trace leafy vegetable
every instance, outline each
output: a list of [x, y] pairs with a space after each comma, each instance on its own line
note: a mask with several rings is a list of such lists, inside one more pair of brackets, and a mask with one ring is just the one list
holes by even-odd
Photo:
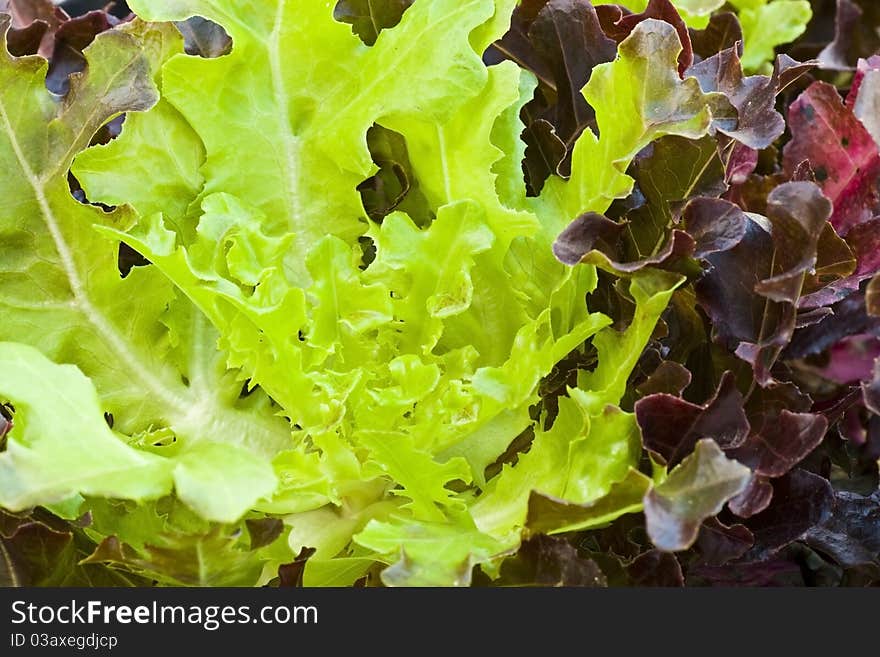
[[[101, 11], [72, 18], [42, 0], [0, 2], [0, 193], [0, 581], [11, 585], [385, 586], [787, 584], [875, 582], [878, 467], [878, 215], [876, 190], [878, 69], [868, 38], [847, 43], [862, 5], [840, 0], [836, 30], [816, 45], [811, 3], [801, 0], [656, 0], [597, 6], [578, 0], [394, 0], [245, 4], [224, 0], [131, 0], [133, 15], [121, 20]], [[804, 63], [775, 51], [810, 30], [791, 50], [818, 59]]]

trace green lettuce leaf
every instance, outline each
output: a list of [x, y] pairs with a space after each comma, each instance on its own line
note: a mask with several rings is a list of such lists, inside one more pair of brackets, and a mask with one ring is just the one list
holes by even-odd
[[743, 32], [744, 50], [741, 62], [745, 71], [760, 71], [768, 68], [775, 55], [774, 50], [777, 46], [792, 42], [804, 32], [813, 14], [810, 3], [806, 0], [729, 0], [731, 4], [737, 9]]
[[173, 463], [163, 458], [131, 448], [110, 429], [104, 419], [97, 393], [92, 383], [75, 366], [54, 364], [33, 347], [7, 342], [0, 344], [0, 370], [14, 375], [0, 378], [0, 395], [12, 402], [16, 409], [14, 429], [10, 433], [6, 451], [0, 453], [0, 503], [8, 509], [22, 510], [35, 505], [62, 501], [78, 493], [141, 500], [160, 497], [171, 490]]
[[[57, 501], [61, 492], [89, 492], [95, 485], [88, 471], [80, 470], [91, 427], [100, 426], [107, 411], [118, 429], [147, 451], [156, 451], [152, 437], [162, 430], [170, 431], [176, 443], [170, 451], [177, 460], [176, 481], [188, 500], [213, 519], [229, 521], [238, 518], [274, 486], [269, 459], [289, 442], [289, 432], [261, 395], [240, 402], [241, 381], [236, 373], [227, 371], [216, 349], [217, 334], [173, 289], [159, 271], [137, 267], [123, 280], [117, 267], [118, 243], [91, 229], [94, 223], [120, 228], [135, 221], [131, 210], [124, 207], [109, 213], [75, 202], [69, 191], [66, 173], [76, 152], [86, 147], [103, 122], [123, 111], [144, 110], [156, 101], [147, 59], [131, 36], [116, 31], [100, 34], [85, 52], [90, 68], [72, 80], [70, 93], [61, 103], [50, 95], [43, 84], [47, 62], [38, 57], [10, 58], [3, 44], [0, 60], [0, 157], [6, 174], [0, 186], [7, 201], [0, 212], [3, 266], [0, 270], [0, 302], [4, 316], [0, 339], [30, 344], [56, 362], [76, 364], [91, 381], [62, 378], [87, 399], [95, 387], [99, 399], [88, 406], [92, 425], [83, 425], [77, 441], [59, 440], [56, 432], [32, 434], [29, 466], [12, 467], [7, 481], [18, 491], [0, 501], [9, 508]], [[130, 483], [129, 497], [153, 496], [168, 486], [167, 469], [158, 468], [154, 480], [145, 472]], [[19, 368], [11, 366], [4, 373], [10, 387], [28, 382], [35, 371], [52, 369], [27, 351]], [[229, 480], [221, 480], [209, 467], [220, 458]], [[15, 388], [30, 404], [36, 403], [26, 388]], [[60, 385], [55, 394], [61, 399], [72, 392]], [[240, 486], [257, 472], [261, 480]], [[5, 34], [6, 22], [1, 16], [0, 31]]]
[[[24, 247], [18, 268], [0, 268], [1, 301], [39, 299], [39, 309], [14, 307], [0, 338], [32, 344], [57, 363], [75, 363], [89, 379], [30, 350], [27, 366], [65, 373], [32, 414], [33, 393], [11, 368], [8, 395], [24, 409], [10, 436], [9, 473], [34, 485], [28, 504], [50, 504], [83, 493], [82, 510], [96, 510], [89, 536], [102, 543], [92, 558], [175, 583], [270, 582], [272, 569], [311, 548], [302, 581], [317, 584], [352, 582], [379, 562], [386, 585], [467, 584], [477, 564], [493, 575], [503, 557], [518, 548], [536, 492], [588, 511], [597, 524], [641, 508], [625, 491], [644, 490], [636, 472], [641, 454], [635, 418], [620, 409], [627, 381], [681, 277], [648, 269], [619, 284], [636, 309], [625, 329], [590, 308], [599, 277], [593, 266], [567, 267], [553, 257], [552, 242], [567, 223], [585, 211], [603, 212], [633, 187], [626, 170], [638, 151], [660, 136], [702, 137], [725, 99], [677, 76], [678, 35], [670, 24], [646, 19], [621, 44], [617, 60], [596, 67], [583, 94], [596, 111], [599, 134], [586, 130], [574, 147], [571, 180], [551, 177], [539, 198], [527, 198], [521, 172], [520, 111], [536, 81], [510, 61], [487, 69], [479, 55], [507, 29], [514, 1], [416, 1], [368, 47], [322, 3], [269, 3], [268, 12], [228, 0], [135, 0], [130, 5], [146, 20], [177, 21], [197, 14], [222, 25], [234, 41], [230, 54], [212, 59], [189, 56], [168, 25], [137, 23], [99, 37], [86, 54], [98, 63], [74, 83], [61, 114], [40, 84], [37, 60], [5, 60], [14, 89], [0, 91], [0, 108], [24, 96], [40, 115], [0, 133], [0, 160], [22, 174], [2, 190], [50, 231], [18, 228], [19, 215], [0, 215], [0, 229], [22, 241], [39, 234], [47, 260]], [[410, 170], [430, 209], [424, 222], [397, 210], [375, 221], [367, 217], [357, 187], [376, 172], [366, 135], [374, 123], [399, 135], [407, 149]], [[92, 464], [80, 458], [92, 440], [113, 445], [122, 470], [143, 460], [161, 474], [91, 486]], [[85, 151], [73, 167], [91, 201], [123, 206], [109, 214], [70, 199], [64, 178], [74, 156], [106, 120], [129, 111], [120, 138]], [[53, 411], [69, 386], [84, 402], [76, 441], [62, 441], [56, 429], [32, 435], [31, 422], [63, 422]], [[540, 389], [557, 364], [572, 355], [599, 360], [594, 368], [580, 370], [551, 411]], [[246, 520], [283, 518], [287, 534], [264, 549], [249, 550], [237, 532]], [[44, 176], [36, 166], [41, 144], [62, 138], [72, 123], [78, 133]], [[121, 278], [114, 259], [121, 240], [149, 261]], [[113, 498], [134, 499], [148, 533], [127, 521]], [[187, 511], [164, 514], [158, 510], [171, 489]], [[53, 277], [20, 274], [56, 261]], [[60, 302], [36, 286], [60, 280]], [[511, 460], [508, 449], [532, 436], [531, 447]], [[117, 418], [118, 435], [103, 424], [103, 410]], [[75, 251], [54, 236], [56, 221]], [[28, 442], [34, 456], [14, 460]], [[113, 102], [97, 115], [85, 108]]]

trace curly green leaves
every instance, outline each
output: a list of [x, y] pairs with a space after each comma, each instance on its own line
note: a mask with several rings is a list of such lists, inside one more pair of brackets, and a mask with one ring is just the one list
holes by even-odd
[[739, 17], [742, 25], [744, 41], [743, 68], [747, 70], [758, 70], [768, 67], [774, 56], [774, 50], [777, 46], [791, 42], [801, 35], [812, 17], [812, 10], [809, 2], [805, 0], [731, 0], [731, 4], [739, 10]]
[[[212, 60], [181, 55], [181, 41], [162, 26], [135, 24], [116, 37], [144, 47], [139, 81], [160, 80], [162, 101], [149, 113], [130, 115], [120, 139], [82, 155], [75, 169], [94, 201], [130, 202], [142, 215], [135, 223], [128, 209], [108, 217], [65, 198], [83, 257], [101, 252], [103, 270], [89, 270], [89, 286], [103, 275], [113, 283], [94, 288], [103, 303], [119, 304], [119, 341], [142, 368], [112, 355], [102, 360], [133, 391], [111, 410], [122, 415], [129, 405], [148, 410], [121, 418], [126, 433], [136, 432], [124, 458], [157, 457], [162, 476], [148, 492], [90, 489], [87, 480], [64, 490], [145, 499], [171, 490], [204, 518], [233, 522], [247, 511], [285, 515], [291, 549], [318, 548], [304, 578], [311, 583], [346, 580], [378, 561], [392, 564], [383, 577], [392, 584], [465, 583], [474, 564], [492, 565], [518, 544], [536, 491], [578, 508], [579, 523], [604, 521], [639, 508], [646, 483], [632, 468], [639, 462], [635, 420], [618, 408], [627, 379], [679, 279], [667, 274], [643, 271], [627, 282], [636, 310], [630, 326], [620, 332], [585, 303], [598, 284], [594, 267], [568, 268], [555, 260], [550, 245], [561, 227], [584, 210], [602, 211], [633, 184], [624, 172], [637, 151], [661, 135], [703, 136], [721, 98], [677, 77], [678, 36], [666, 22], [644, 20], [621, 45], [619, 59], [596, 68], [584, 93], [595, 109], [601, 137], [588, 130], [575, 146], [572, 180], [551, 179], [540, 199], [526, 200], [519, 170], [518, 113], [535, 82], [510, 62], [487, 70], [477, 55], [504, 30], [512, 1], [416, 2], [368, 48], [321, 3], [274, 2], [266, 14], [230, 1], [133, 2], [148, 18], [178, 20], [197, 13], [224, 25], [235, 43], [230, 54]], [[400, 210], [368, 223], [356, 186], [373, 172], [365, 135], [375, 122], [400, 134], [431, 215], [419, 224]], [[561, 399], [559, 417], [535, 411], [543, 382], [560, 361], [595, 347], [600, 364]], [[117, 240], [124, 240], [153, 263], [120, 280], [111, 257]], [[498, 474], [492, 467], [518, 437], [536, 435], [532, 449]], [[104, 405], [117, 393], [97, 364], [92, 375]], [[89, 358], [50, 354], [89, 368]], [[284, 415], [295, 429], [293, 440], [273, 411]], [[126, 306], [139, 284], [139, 313]], [[261, 391], [239, 396], [243, 378]]]
[[[3, 47], [0, 63], [0, 160], [6, 173], [0, 188], [7, 202], [0, 214], [0, 303], [4, 316], [0, 338], [32, 345], [57, 362], [75, 363], [92, 380], [100, 400], [100, 412], [94, 413], [95, 425], [101, 425], [103, 412], [111, 413], [119, 430], [151, 446], [150, 434], [163, 429], [180, 439], [175, 449], [178, 493], [208, 518], [235, 520], [272, 486], [245, 484], [246, 495], [238, 484], [258, 472], [270, 485], [273, 476], [267, 457], [289, 442], [289, 430], [258, 401], [238, 403], [239, 381], [217, 362], [216, 334], [180, 299], [159, 271], [139, 267], [122, 280], [117, 267], [117, 242], [101, 235], [91, 226], [124, 227], [134, 220], [131, 211], [122, 208], [111, 213], [77, 203], [68, 190], [67, 171], [75, 154], [86, 146], [102, 123], [123, 111], [145, 110], [157, 100], [147, 60], [132, 37], [115, 31], [99, 36], [86, 52], [89, 70], [73, 79], [69, 95], [59, 103], [44, 88], [45, 62], [38, 57], [10, 58]], [[70, 439], [58, 441], [58, 432], [38, 433], [33, 453], [10, 462], [8, 479], [20, 491], [3, 497], [6, 506], [56, 502], [59, 495], [95, 491], [95, 469], [80, 469], [91, 439], [104, 440], [85, 425]], [[149, 463], [130, 482], [117, 478], [119, 497], [152, 496], [170, 485], [170, 469], [158, 467], [146, 452], [128, 450], [120, 463]], [[238, 453], [242, 472], [230, 472], [226, 482], [207, 472], [207, 463], [216, 469], [218, 454], [222, 460]], [[35, 373], [23, 366], [3, 370], [9, 386], [26, 384]], [[59, 389], [46, 398], [64, 400], [67, 391]], [[120, 450], [107, 449], [108, 458]]]
[[171, 472], [167, 462], [160, 457], [130, 448], [106, 424], [97, 394], [91, 382], [76, 367], [54, 365], [33, 347], [7, 342], [0, 344], [0, 396], [11, 401], [16, 407], [14, 429], [10, 434], [8, 449], [0, 455], [0, 502], [6, 509], [21, 510], [39, 504], [59, 502], [80, 493], [91, 495], [139, 499], [157, 498], [171, 489]]
[[[201, 168], [205, 161], [205, 149], [200, 138], [187, 121], [163, 95], [148, 113], [127, 113], [123, 128], [124, 138], [90, 148], [77, 156], [72, 169], [89, 198], [113, 205], [129, 205], [145, 218], [159, 211], [182, 226], [205, 181]], [[152, 78], [161, 91], [162, 85], [162, 66], [174, 56], [183, 53], [184, 42], [177, 28], [170, 24], [146, 23], [136, 20], [120, 27], [139, 44], [150, 66]]]
[[[371, 124], [387, 114], [420, 115], [441, 122], [455, 111], [459, 99], [485, 83], [486, 71], [469, 41], [470, 34], [495, 17], [495, 4], [489, 0], [449, 1], [416, 4], [408, 10], [397, 27], [383, 31], [373, 47], [366, 47], [347, 27], [333, 19], [332, 6], [322, 3], [273, 2], [270, 11], [256, 13], [252, 7], [229, 2], [192, 0], [188, 2], [150, 2], [131, 5], [143, 17], [154, 20], [177, 20], [199, 14], [226, 26], [235, 43], [231, 55], [213, 60], [182, 56], [174, 57], [163, 67], [163, 96], [186, 117], [204, 142], [207, 152], [204, 193], [231, 193], [265, 214], [274, 231], [293, 233], [296, 248], [285, 264], [292, 281], [301, 285], [309, 280], [301, 258], [317, 240], [329, 233], [349, 241], [364, 231], [363, 212], [355, 186], [373, 170], [364, 135]], [[240, 176], [234, 162], [247, 162], [249, 175]], [[129, 149], [140, 149], [142, 144], [130, 141]]]
[[0, 394], [16, 406], [14, 430], [10, 433], [8, 449], [0, 457], [0, 502], [6, 509], [19, 510], [40, 504], [61, 502], [79, 494], [142, 501], [157, 498], [170, 492], [173, 484], [179, 497], [206, 518], [231, 522], [275, 488], [274, 476], [269, 465], [240, 447], [210, 443], [195, 446], [172, 458], [165, 458], [127, 445], [123, 436], [113, 433], [106, 423], [99, 399], [92, 383], [71, 365], [55, 365], [32, 347], [14, 343], [0, 343], [0, 368], [4, 373]]

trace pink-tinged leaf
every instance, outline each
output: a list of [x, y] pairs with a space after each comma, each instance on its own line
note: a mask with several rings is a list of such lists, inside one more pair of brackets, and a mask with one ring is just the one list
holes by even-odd
[[838, 426], [838, 429], [842, 438], [854, 445], [861, 446], [865, 445], [867, 441], [867, 431], [861, 417], [861, 408], [857, 406], [851, 406], [844, 414]]
[[755, 170], [758, 164], [759, 151], [743, 144], [736, 144], [730, 154], [725, 163], [725, 181], [729, 184], [736, 185], [744, 183]]
[[872, 378], [873, 366], [874, 361], [880, 356], [880, 341], [877, 337], [870, 335], [846, 336], [828, 351], [828, 362], [820, 371], [821, 375], [829, 380], [842, 385], [852, 384]]
[[877, 186], [880, 175], [880, 152], [876, 143], [866, 128], [846, 105], [834, 87], [824, 82], [815, 82], [793, 103], [789, 111], [789, 123], [793, 138], [784, 148], [784, 164], [786, 172], [791, 175], [804, 160], [808, 161], [823, 192], [835, 204], [831, 222], [840, 235], [845, 235], [853, 226], [871, 219], [880, 212], [880, 191]]
[[854, 109], [861, 94], [861, 88], [868, 72], [880, 69], [880, 55], [876, 55], [866, 59], [859, 59], [857, 67], [850, 88], [846, 96], [845, 103], [848, 109]]

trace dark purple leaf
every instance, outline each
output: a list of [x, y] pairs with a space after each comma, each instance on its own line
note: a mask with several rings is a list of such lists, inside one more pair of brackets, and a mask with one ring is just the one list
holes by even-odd
[[768, 225], [762, 225], [750, 218], [744, 237], [733, 249], [706, 257], [712, 268], [696, 285], [699, 303], [711, 318], [715, 339], [753, 366], [756, 379], [761, 385], [767, 385], [772, 379], [770, 371], [780, 352], [790, 341], [796, 325], [796, 305], [808, 272], [815, 267], [820, 236], [831, 212], [830, 203], [813, 183], [798, 182], [781, 184], [769, 194], [767, 204]]
[[880, 35], [877, 34], [876, 27], [880, 18], [877, 12], [878, 8], [873, 0], [862, 0], [861, 5], [853, 0], [837, 0], [836, 11], [834, 40], [819, 53], [818, 58], [823, 68], [834, 70], [853, 70], [859, 57], [866, 57], [877, 52], [880, 47]]
[[651, 144], [636, 156], [628, 172], [636, 180], [636, 188], [643, 196], [644, 202], [629, 211], [626, 218], [629, 223], [623, 242], [623, 259], [627, 261], [638, 261], [657, 253], [658, 247], [669, 244], [671, 228], [675, 226], [681, 209], [685, 202], [696, 197], [716, 197], [725, 191], [724, 170], [718, 151], [716, 140], [710, 137], [697, 140], [690, 140], [676, 136], [666, 136]]
[[14, 26], [9, 35], [10, 51], [16, 55], [33, 54], [38, 53], [50, 61], [45, 84], [51, 92], [64, 97], [68, 92], [70, 75], [84, 70], [87, 64], [82, 51], [92, 43], [96, 35], [120, 23], [120, 19], [108, 11], [113, 4], [109, 2], [106, 8], [85, 12], [71, 19], [63, 10], [47, 0], [10, 0]]
[[625, 229], [625, 225], [614, 222], [603, 215], [588, 213], [575, 219], [557, 238], [553, 246], [554, 253], [561, 262], [572, 265], [580, 263], [592, 264], [617, 275], [626, 276], [646, 267], [664, 265], [688, 257], [693, 253], [694, 241], [687, 233], [679, 230], [672, 230], [670, 240], [653, 255], [634, 261], [620, 261], [619, 250], [616, 243]]
[[783, 409], [773, 423], [765, 423], [761, 430], [751, 433], [742, 446], [728, 451], [729, 456], [750, 467], [755, 473], [768, 477], [781, 477], [809, 454], [822, 440], [828, 427], [827, 419], [821, 415], [805, 413], [793, 413]]
[[13, 427], [13, 422], [11, 418], [7, 418], [5, 414], [5, 409], [0, 405], [0, 452], [4, 448], [6, 435], [10, 432]]
[[69, 74], [85, 70], [86, 61], [82, 52], [94, 39], [97, 34], [116, 25], [121, 21], [103, 10], [92, 11], [72, 19], [62, 10], [47, 0], [11, 0], [7, 9], [13, 17], [13, 26], [9, 33], [9, 50], [13, 55], [20, 56], [38, 53], [50, 61], [46, 81], [47, 88], [55, 94], [66, 95], [69, 87]]
[[[802, 62], [796, 60], [784, 53], [777, 55], [774, 65], [774, 71], [773, 76], [777, 81], [777, 94], [781, 94], [784, 90], [817, 66], [818, 62], [814, 60]], [[807, 179], [793, 177], [792, 180], [805, 180]]]
[[691, 380], [691, 374], [685, 367], [674, 361], [662, 361], [657, 367], [636, 389], [639, 394], [644, 397], [657, 394], [664, 394], [676, 396], [680, 396]]
[[394, 27], [400, 22], [405, 11], [412, 4], [413, 0], [338, 0], [334, 8], [333, 16], [337, 21], [352, 24], [352, 30], [366, 45], [373, 45], [383, 29]]
[[702, 197], [691, 200], [685, 208], [683, 216], [685, 229], [695, 241], [695, 257], [704, 258], [711, 254], [730, 250], [736, 246], [746, 234], [748, 219], [739, 207], [725, 200]]
[[370, 127], [367, 133], [367, 143], [372, 159], [378, 170], [374, 175], [361, 182], [357, 187], [365, 210], [370, 218], [379, 224], [389, 214], [396, 210], [405, 211], [417, 225], [422, 226], [429, 224], [434, 216], [431, 210], [413, 170], [405, 138], [396, 132], [377, 124]]
[[604, 35], [594, 9], [589, 3], [573, 0], [548, 0], [540, 10], [528, 30], [530, 41], [541, 59], [547, 64], [555, 82], [555, 101], [542, 116], [553, 124], [557, 136], [570, 148], [586, 126], [595, 127], [595, 115], [580, 92], [590, 79], [593, 68], [599, 64], [612, 61], [617, 52], [616, 43]]
[[552, 91], [556, 88], [552, 73], [531, 43], [528, 32], [538, 13], [549, 0], [524, 0], [517, 5], [512, 15], [509, 29], [500, 39], [488, 47], [483, 56], [484, 63], [488, 66], [495, 65], [506, 59], [516, 62], [522, 68], [531, 71], [536, 77], [541, 85]]
[[[567, 153], [566, 144], [558, 137], [552, 124], [547, 120], [541, 118], [528, 120], [526, 129], [523, 133], [523, 140], [526, 145], [523, 166], [531, 192], [536, 195], [541, 191], [544, 182], [550, 175], [559, 173], [559, 168]], [[526, 114], [533, 108], [525, 107], [522, 112]]]
[[538, 195], [547, 177], [554, 174], [569, 175], [571, 149], [583, 130], [589, 128], [597, 131], [594, 112], [581, 93], [596, 65], [612, 61], [616, 55], [616, 42], [604, 35], [592, 4], [578, 0], [530, 0], [520, 4], [514, 11], [509, 31], [485, 53], [484, 59], [489, 65], [508, 58], [535, 74], [539, 82], [534, 98], [524, 107], [521, 114], [526, 126], [523, 137], [527, 147], [525, 166], [530, 194]]
[[119, 23], [117, 19], [103, 11], [93, 11], [62, 23], [55, 33], [53, 50], [46, 79], [46, 87], [54, 93], [62, 96], [67, 94], [69, 87], [69, 75], [85, 70], [86, 62], [83, 50], [91, 43], [97, 35]]
[[804, 536], [810, 529], [827, 521], [831, 514], [834, 501], [834, 494], [830, 484], [826, 479], [805, 470], [797, 469], [785, 476], [773, 481], [773, 498], [770, 505], [763, 511], [749, 518], [746, 524], [755, 536], [755, 545], [749, 555], [766, 554], [777, 550]]
[[278, 570], [279, 582], [279, 587], [294, 587], [301, 588], [303, 585], [303, 577], [306, 563], [311, 556], [316, 552], [316, 548], [304, 547], [302, 549], [292, 562], [280, 566]]
[[[15, 519], [0, 510], [0, 515], [6, 516], [5, 531], [0, 532], [0, 587], [24, 587], [62, 584], [66, 575], [65, 569], [76, 565], [71, 560], [72, 536], [70, 532], [57, 531], [42, 523], [27, 519]], [[11, 518], [18, 522], [9, 522]]]
[[10, 29], [7, 35], [7, 48], [13, 56], [20, 57], [37, 54], [44, 39], [49, 31], [49, 24], [43, 20], [36, 20], [25, 27], [18, 29]]
[[850, 492], [840, 491], [835, 494], [834, 513], [823, 523], [810, 529], [806, 534], [805, 541], [811, 546], [827, 555], [844, 567], [872, 566], [875, 571], [880, 570], [880, 493], [875, 491], [871, 496], [866, 497]]
[[617, 244], [624, 230], [625, 226], [609, 219], [603, 215], [591, 212], [580, 216], [570, 223], [568, 227], [559, 235], [553, 246], [554, 253], [559, 261], [572, 266], [580, 263], [585, 256], [596, 250], [601, 251], [607, 255], [614, 254], [617, 249]]
[[865, 297], [862, 293], [854, 293], [832, 306], [834, 313], [817, 324], [798, 330], [783, 355], [786, 359], [796, 359], [820, 353], [831, 347], [845, 337], [862, 334], [880, 336], [880, 320], [867, 316]]
[[800, 413], [808, 412], [813, 404], [811, 397], [799, 389], [793, 382], [775, 382], [765, 387], [754, 387], [749, 394], [746, 405], [746, 413], [754, 430], [759, 431], [763, 429], [766, 424], [776, 422], [779, 415], [783, 410]]
[[692, 585], [727, 587], [780, 587], [803, 586], [804, 580], [801, 566], [797, 562], [780, 558], [749, 563], [738, 563], [721, 566], [698, 566], [689, 570], [688, 575], [688, 583]]
[[696, 546], [700, 553], [700, 562], [714, 566], [719, 566], [743, 556], [752, 546], [754, 541], [752, 533], [744, 525], [738, 524], [726, 526], [713, 516], [706, 520], [701, 527]]
[[847, 234], [847, 242], [856, 257], [857, 263], [855, 274], [859, 282], [880, 270], [880, 217], [875, 217], [852, 228]]
[[250, 549], [255, 550], [269, 545], [275, 541], [281, 534], [284, 528], [284, 522], [277, 518], [262, 518], [258, 519], [249, 519], [245, 521], [251, 540]]
[[143, 586], [151, 584], [133, 575], [114, 571], [97, 564], [84, 564], [80, 561], [93, 549], [94, 545], [79, 534], [78, 530], [88, 522], [88, 515], [73, 523], [67, 523], [42, 510], [24, 515], [13, 515], [0, 510], [0, 586], [57, 587], [131, 586], [138, 585]]
[[670, 553], [654, 549], [641, 554], [626, 567], [626, 571], [632, 586], [643, 587], [684, 587], [684, 579], [680, 565], [675, 555]]
[[516, 555], [505, 560], [501, 566], [499, 579], [493, 585], [500, 586], [580, 587], [603, 587], [607, 585], [607, 581], [598, 565], [591, 559], [580, 556], [576, 548], [565, 539], [539, 534], [523, 541]]
[[727, 371], [722, 378], [716, 393], [705, 405], [700, 406], [667, 394], [655, 394], [639, 400], [635, 406], [635, 413], [641, 432], [644, 446], [670, 467], [675, 466], [693, 451], [698, 441], [704, 438], [711, 438], [724, 449], [740, 446], [748, 435], [750, 426], [743, 408], [743, 398], [731, 373]]
[[231, 51], [233, 44], [231, 38], [223, 27], [218, 24], [199, 16], [194, 16], [186, 20], [175, 23], [184, 38], [184, 47], [187, 54], [199, 56], [205, 58], [216, 58], [227, 54]]
[[775, 325], [788, 317], [781, 317], [776, 306], [770, 306], [754, 292], [754, 284], [772, 268], [773, 254], [773, 244], [769, 232], [753, 220], [749, 219], [742, 239], [733, 249], [711, 254], [706, 258], [713, 268], [696, 284], [697, 300], [710, 319], [716, 339], [732, 351], [741, 342], [758, 340], [761, 330], [764, 311], [776, 310]]
[[[69, 16], [59, 7], [49, 0], [6, 0], [3, 10], [9, 13], [12, 17], [12, 33], [18, 30], [31, 30], [30, 26], [36, 22], [40, 22], [46, 25], [46, 29], [36, 28], [43, 31], [40, 43], [35, 51], [29, 47], [27, 54], [39, 54], [49, 60], [52, 56], [54, 41], [54, 33], [63, 22], [69, 20]], [[33, 35], [23, 36], [22, 39], [29, 40]]]
[[742, 29], [735, 13], [723, 11], [714, 13], [710, 18], [708, 25], [702, 30], [689, 29], [689, 32], [695, 59], [701, 60], [706, 59], [729, 48], [737, 48], [740, 57], [742, 53], [742, 42], [743, 38]]
[[692, 66], [684, 75], [698, 79], [703, 92], [719, 92], [725, 95], [735, 111], [729, 114], [713, 112], [713, 124], [716, 129], [744, 145], [754, 149], [768, 148], [784, 131], [785, 125], [783, 118], [774, 108], [778, 85], [776, 76], [771, 77], [759, 75], [744, 77], [737, 48], [731, 47]]
[[772, 277], [758, 282], [754, 289], [761, 295], [776, 302], [796, 303], [801, 293], [805, 274], [814, 268], [817, 262], [819, 242], [832, 211], [831, 203], [820, 191], [815, 184], [807, 182], [794, 182], [779, 186], [768, 197], [767, 215], [771, 225], [771, 234], [775, 249]]
[[820, 322], [828, 316], [833, 314], [833, 310], [828, 307], [821, 307], [807, 310], [798, 311], [796, 318], [796, 327], [797, 329], [811, 326]]

